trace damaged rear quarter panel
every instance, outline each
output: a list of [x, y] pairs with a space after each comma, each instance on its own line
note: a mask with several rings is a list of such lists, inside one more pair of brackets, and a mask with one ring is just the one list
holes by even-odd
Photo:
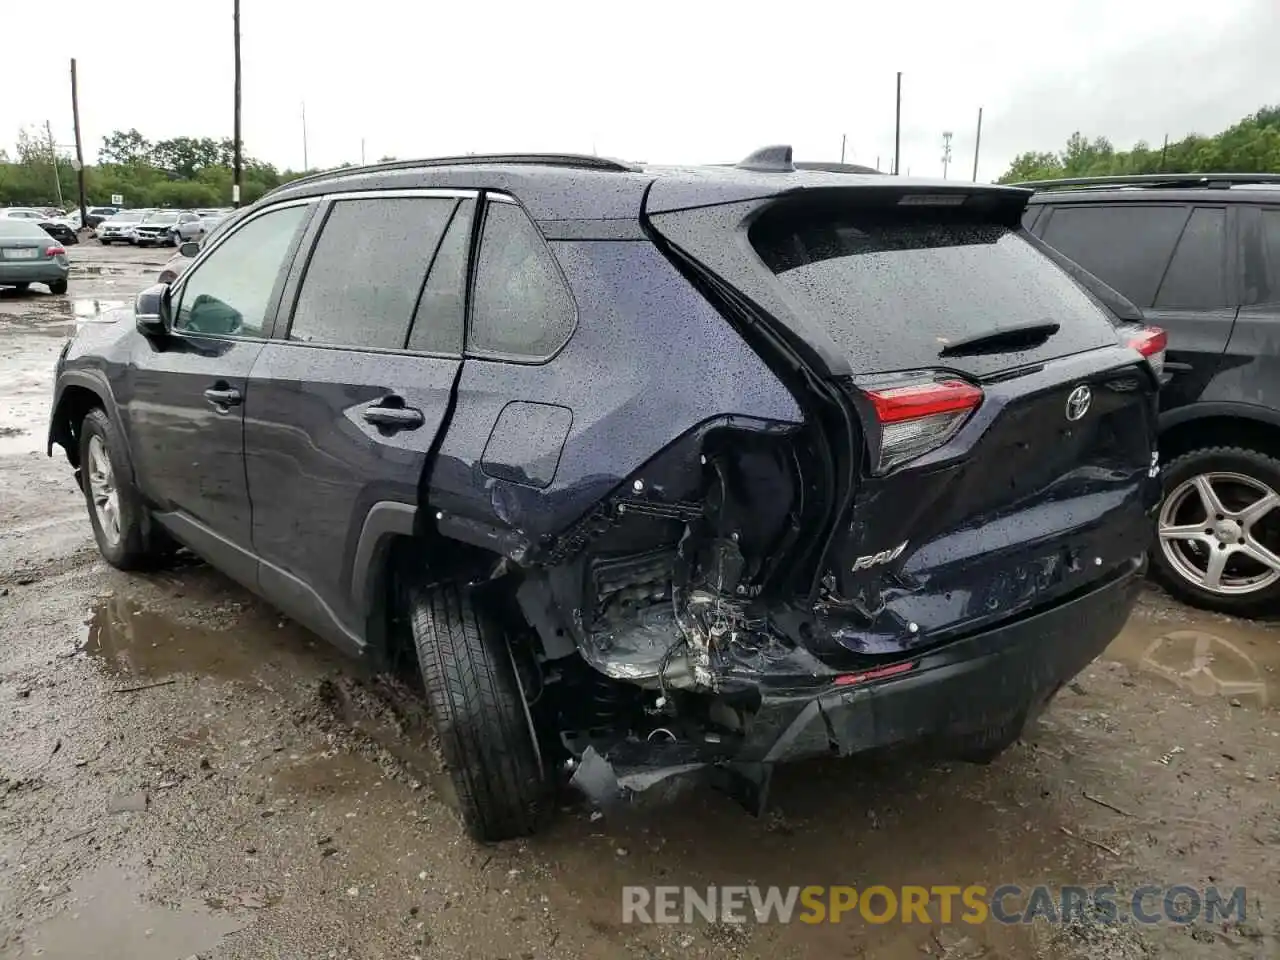
[[[456, 410], [431, 477], [429, 495], [433, 508], [515, 535], [507, 542], [529, 545], [561, 532], [636, 470], [687, 431], [714, 417], [738, 414], [769, 421], [798, 424], [803, 417], [794, 397], [722, 316], [678, 272], [662, 253], [647, 241], [563, 241], [550, 243], [579, 307], [578, 327], [569, 342], [553, 359], [539, 365], [472, 358], [465, 361], [458, 386]], [[543, 488], [487, 474], [482, 466], [485, 445], [505, 406], [512, 401], [558, 405], [571, 411], [571, 425], [552, 481]]]

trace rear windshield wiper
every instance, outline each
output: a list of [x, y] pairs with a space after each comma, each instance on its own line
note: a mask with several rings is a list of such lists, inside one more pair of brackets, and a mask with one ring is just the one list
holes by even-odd
[[1005, 327], [961, 339], [947, 344], [939, 353], [939, 357], [948, 357], [1008, 352], [1035, 347], [1040, 345], [1060, 331], [1061, 325], [1055, 322], [1035, 322]]

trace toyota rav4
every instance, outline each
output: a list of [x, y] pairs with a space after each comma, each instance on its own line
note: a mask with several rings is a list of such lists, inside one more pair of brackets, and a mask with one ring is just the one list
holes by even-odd
[[265, 196], [209, 242], [175, 283], [144, 291], [116, 323], [85, 325], [59, 358], [50, 436], [77, 470], [101, 554], [123, 570], [147, 566], [181, 543], [336, 644], [391, 670], [409, 663], [425, 689], [466, 825], [488, 841], [535, 830], [564, 776], [600, 802], [697, 770], [759, 808], [775, 762], [923, 741], [975, 761], [992, 758], [1120, 629], [1139, 589], [1159, 487], [1154, 449], [1159, 333], [1117, 325], [1103, 289], [1020, 227], [1027, 190], [795, 168], [789, 148], [765, 148], [734, 167], [643, 167], [588, 157], [512, 155], [389, 163], [303, 178]]

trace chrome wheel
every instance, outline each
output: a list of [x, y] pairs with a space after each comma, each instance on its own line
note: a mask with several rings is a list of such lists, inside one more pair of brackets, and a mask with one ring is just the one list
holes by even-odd
[[87, 480], [94, 510], [101, 530], [110, 545], [119, 544], [121, 534], [120, 521], [119, 496], [111, 463], [104, 441], [99, 435], [89, 437], [87, 471]]
[[1280, 513], [1272, 513], [1280, 504], [1280, 495], [1256, 478], [1229, 472], [1209, 472], [1189, 478], [1168, 494], [1161, 508], [1158, 527], [1160, 547], [1170, 567], [1193, 585], [1223, 596], [1250, 594], [1265, 589], [1280, 580], [1280, 539], [1277, 526], [1264, 524], [1263, 520], [1280, 518]]

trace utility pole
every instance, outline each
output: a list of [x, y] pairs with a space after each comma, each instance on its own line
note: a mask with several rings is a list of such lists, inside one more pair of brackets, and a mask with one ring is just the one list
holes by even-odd
[[943, 139], [943, 153], [942, 157], [943, 179], [947, 179], [948, 169], [952, 154], [951, 144], [952, 136], [952, 132], [948, 131], [944, 131], [942, 135]]
[[880, 169], [880, 155], [877, 155], [876, 158], [875, 168], [878, 172]]
[[899, 70], [897, 74], [897, 88], [895, 110], [895, 140], [893, 170], [893, 174], [896, 175], [900, 172], [900, 140], [901, 118], [901, 96], [902, 74]]
[[302, 140], [304, 160], [304, 172], [309, 170], [306, 117], [304, 100], [301, 105]]
[[82, 228], [85, 224], [86, 212], [85, 183], [78, 105], [77, 80], [77, 69], [76, 58], [71, 58], [71, 80], [73, 116], [76, 152], [78, 187], [78, 197]]
[[842, 164], [845, 162], [847, 134], [842, 134], [840, 161]]
[[1164, 137], [1164, 141], [1161, 155], [1160, 168], [1159, 172], [1164, 172], [1166, 168], [1166, 163], [1168, 144], [1168, 134], [1166, 133]]
[[57, 163], [56, 151], [56, 147], [52, 132], [50, 120], [46, 120], [46, 130], [49, 146], [50, 154], [50, 158], [53, 170], [59, 207], [61, 208], [63, 204], [63, 197]]
[[361, 142], [361, 165], [365, 165], [365, 138], [362, 137]]
[[978, 167], [982, 125], [983, 108], [981, 106], [978, 111], [977, 128], [975, 140], [973, 175], [972, 179], [976, 184], [978, 177]]
[[240, 207], [241, 193], [242, 152], [241, 133], [241, 54], [240, 31], [240, 0], [233, 0], [234, 54], [234, 113], [232, 205], [236, 208]]

